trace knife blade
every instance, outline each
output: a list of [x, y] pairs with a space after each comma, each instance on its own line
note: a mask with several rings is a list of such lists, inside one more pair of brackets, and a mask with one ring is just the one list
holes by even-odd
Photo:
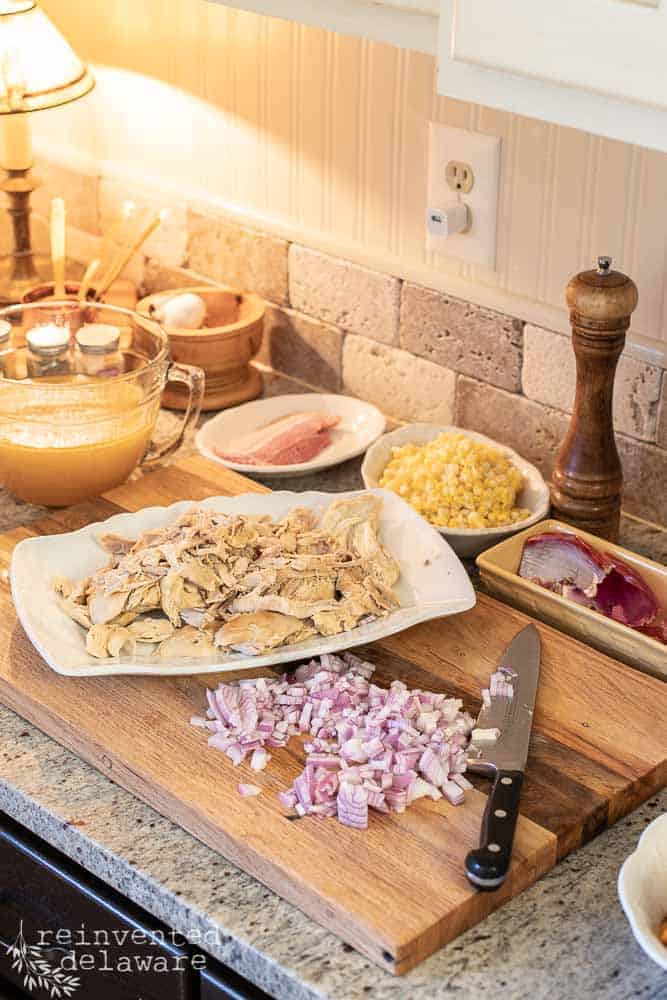
[[[482, 707], [476, 726], [478, 736], [471, 741], [468, 752], [468, 769], [494, 779], [482, 822], [479, 848], [469, 852], [465, 860], [466, 874], [471, 883], [479, 889], [491, 891], [503, 884], [508, 873], [516, 824], [519, 813], [520, 794], [528, 750], [539, 677], [540, 657], [540, 639], [535, 625], [529, 625], [516, 635], [507, 648], [497, 668], [505, 674], [513, 689], [513, 697], [492, 695], [490, 704]], [[484, 734], [494, 730], [500, 731], [496, 740], [483, 739]]]

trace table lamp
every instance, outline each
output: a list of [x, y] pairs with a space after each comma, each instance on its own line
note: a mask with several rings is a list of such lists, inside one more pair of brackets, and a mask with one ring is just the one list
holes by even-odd
[[28, 116], [30, 112], [59, 106], [83, 96], [95, 86], [92, 75], [34, 0], [0, 0], [0, 166], [8, 173], [0, 187], [8, 196], [8, 211], [12, 221], [14, 246], [10, 254], [0, 258], [0, 303], [19, 302], [27, 288], [51, 277], [48, 258], [39, 259], [32, 251], [29, 226], [30, 194], [38, 185], [30, 173], [33, 160]]

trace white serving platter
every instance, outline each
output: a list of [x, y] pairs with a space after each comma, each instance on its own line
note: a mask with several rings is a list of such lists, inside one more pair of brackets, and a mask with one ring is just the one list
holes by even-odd
[[97, 659], [85, 652], [84, 630], [71, 620], [59, 606], [52, 585], [57, 576], [79, 581], [106, 565], [109, 558], [95, 540], [106, 531], [134, 539], [144, 532], [163, 526], [194, 506], [234, 514], [267, 514], [278, 520], [296, 506], [324, 508], [335, 499], [358, 496], [360, 491], [334, 494], [318, 492], [297, 493], [284, 491], [263, 494], [251, 493], [231, 497], [211, 497], [197, 504], [186, 500], [167, 507], [150, 507], [134, 513], [124, 513], [70, 533], [29, 538], [19, 543], [14, 550], [10, 573], [12, 594], [20, 622], [37, 651], [56, 673], [72, 676], [95, 676], [115, 674], [180, 675], [250, 669], [299, 660], [364, 644], [406, 629], [421, 621], [462, 612], [475, 605], [475, 593], [465, 570], [447, 542], [402, 500], [388, 490], [372, 490], [384, 500], [380, 518], [380, 537], [401, 565], [401, 576], [395, 588], [402, 607], [384, 617], [332, 637], [318, 637], [255, 657], [236, 653], [204, 658], [155, 658], [144, 656]]
[[361, 470], [364, 483], [369, 488], [377, 487], [394, 448], [410, 443], [423, 445], [444, 433], [460, 433], [471, 439], [493, 446], [504, 452], [523, 477], [523, 486], [517, 498], [517, 505], [530, 511], [530, 515], [515, 524], [480, 529], [454, 528], [434, 528], [444, 536], [457, 554], [465, 558], [472, 558], [487, 548], [543, 519], [548, 515], [550, 504], [549, 489], [538, 469], [508, 447], [480, 433], [453, 426], [414, 423], [404, 426], [381, 437], [367, 452]]
[[[307, 474], [322, 470], [362, 454], [384, 432], [386, 420], [380, 410], [372, 404], [348, 396], [333, 394], [303, 393], [255, 400], [221, 412], [203, 425], [197, 433], [196, 444], [201, 454], [211, 461], [242, 473], [280, 478]], [[309, 410], [323, 411], [340, 417], [340, 423], [330, 431], [331, 444], [310, 461], [287, 465], [248, 465], [221, 458], [214, 452], [214, 447], [261, 428], [283, 416]]]
[[667, 812], [654, 820], [643, 832], [635, 850], [626, 860], [621, 867], [618, 880], [618, 893], [624, 911], [636, 940], [650, 958], [667, 971], [667, 948], [658, 938], [660, 923], [667, 915]]

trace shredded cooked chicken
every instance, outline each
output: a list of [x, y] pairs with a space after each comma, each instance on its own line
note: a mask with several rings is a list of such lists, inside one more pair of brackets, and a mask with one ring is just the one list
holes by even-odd
[[255, 655], [285, 644], [294, 644], [318, 634], [329, 636], [351, 629], [361, 623], [387, 614], [400, 604], [392, 589], [401, 572], [396, 561], [378, 539], [378, 523], [382, 500], [371, 493], [336, 501], [323, 511], [297, 507], [277, 523], [267, 516], [226, 514], [195, 508], [165, 527], [147, 532], [135, 541], [104, 534], [98, 541], [113, 556], [109, 565], [76, 585], [59, 578], [53, 584], [64, 612], [86, 630], [86, 649], [92, 656], [103, 658], [141, 653], [159, 656], [211, 656], [220, 648]]

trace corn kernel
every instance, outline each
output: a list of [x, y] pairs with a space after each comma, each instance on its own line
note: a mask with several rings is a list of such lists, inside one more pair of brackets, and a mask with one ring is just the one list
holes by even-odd
[[393, 448], [392, 456], [383, 472], [379, 485], [400, 494], [425, 518], [440, 527], [480, 528], [513, 524], [528, 516], [529, 511], [516, 506], [516, 498], [522, 487], [522, 476], [502, 450], [457, 433], [445, 433], [424, 445], [408, 444]]

